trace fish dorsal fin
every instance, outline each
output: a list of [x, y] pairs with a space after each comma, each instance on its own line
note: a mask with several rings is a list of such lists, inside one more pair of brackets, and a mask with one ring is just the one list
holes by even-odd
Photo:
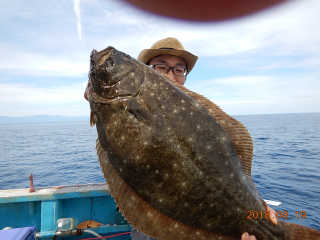
[[163, 240], [181, 239], [204, 240], [232, 240], [235, 238], [191, 227], [175, 220], [167, 216], [154, 208], [146, 202], [136, 193], [132, 189], [121, 177], [114, 168], [108, 159], [107, 156], [98, 139], [96, 140], [96, 147], [99, 163], [100, 161], [100, 166], [110, 190], [111, 194], [125, 219], [127, 219], [130, 225], [146, 235]]
[[174, 85], [193, 99], [197, 101], [201, 105], [208, 110], [211, 115], [216, 118], [220, 125], [224, 128], [231, 138], [235, 146], [236, 151], [241, 162], [242, 167], [246, 176], [253, 187], [255, 188], [251, 175], [251, 171], [253, 158], [253, 142], [249, 132], [243, 124], [226, 113], [218, 106], [205, 97], [190, 90], [178, 83], [166, 74], [160, 73], [165, 77]]

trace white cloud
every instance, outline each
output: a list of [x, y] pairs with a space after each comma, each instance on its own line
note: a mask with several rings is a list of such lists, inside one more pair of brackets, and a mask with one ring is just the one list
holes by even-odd
[[0, 83], [0, 101], [2, 106], [8, 103], [25, 104], [31, 104], [47, 106], [58, 104], [73, 103], [83, 101], [83, 96], [87, 82], [67, 86], [63, 86], [46, 88], [42, 88], [35, 86], [31, 84], [14, 84]]
[[77, 30], [79, 38], [80, 40], [81, 38], [81, 26], [80, 11], [80, 0], [74, 0], [74, 9], [77, 19]]
[[211, 83], [216, 84], [220, 84], [232, 86], [253, 86], [251, 85], [261, 86], [261, 84], [266, 84], [264, 83], [270, 82], [270, 76], [241, 76], [237, 77], [231, 77], [214, 79], [210, 81], [205, 81], [209, 84]]
[[245, 53], [249, 51], [254, 51], [257, 55], [262, 53], [268, 55], [288, 55], [313, 54], [320, 51], [320, 33], [316, 23], [320, 21], [320, 17], [318, 10], [320, 6], [320, 2], [316, 0], [309, 1], [291, 1], [278, 7], [240, 19], [224, 22], [197, 25], [193, 24], [168, 27], [166, 31], [170, 34], [176, 34], [187, 43], [188, 49], [201, 57], [208, 56], [227, 56], [233, 54]]
[[281, 76], [270, 75], [233, 77], [219, 78], [207, 81], [201, 81], [188, 84], [188, 88], [213, 100], [218, 103], [227, 104], [229, 108], [233, 106], [235, 110], [238, 105], [254, 105], [258, 104], [263, 105], [269, 104], [278, 106], [285, 104], [289, 105], [289, 103], [296, 107], [296, 112], [304, 112], [303, 104], [316, 106], [319, 105], [316, 109], [320, 110], [320, 84], [317, 78], [313, 76], [313, 73], [308, 75], [303, 75], [304, 79], [301, 79], [301, 75]]
[[[250, 101], [217, 101], [214, 103], [221, 104], [230, 104], [234, 105], [239, 104], [256, 103], [267, 103], [274, 102], [276, 101], [264, 100], [254, 100]], [[210, 100], [213, 101], [215, 100]]]
[[[170, 36], [179, 38], [187, 49], [200, 57], [211, 56], [224, 56], [229, 57], [235, 54], [245, 54], [253, 50], [254, 55], [250, 55], [248, 61], [257, 59], [261, 54], [272, 55], [313, 54], [320, 51], [320, 32], [316, 23], [320, 21], [320, 16], [317, 11], [320, 6], [319, 0], [299, 1], [292, 1], [277, 8], [273, 8], [264, 12], [240, 19], [224, 22], [205, 24], [199, 24], [172, 20], [150, 15], [137, 10], [118, 1], [81, 1], [81, 22], [79, 0], [74, 0], [74, 8], [77, 18], [77, 27], [78, 35], [83, 41], [77, 41], [70, 29], [74, 28], [72, 18], [67, 14], [72, 9], [64, 9], [73, 6], [65, 4], [36, 2], [30, 6], [26, 6], [29, 13], [26, 17], [33, 17], [37, 23], [44, 21], [44, 25], [36, 28], [26, 26], [24, 31], [17, 30], [21, 36], [26, 39], [33, 37], [29, 34], [34, 34], [34, 47], [38, 44], [40, 48], [27, 51], [30, 47], [23, 44], [7, 44], [6, 48], [10, 51], [5, 52], [1, 51], [0, 63], [15, 62], [25, 55], [44, 55], [47, 59], [51, 59], [60, 52], [60, 58], [53, 61], [69, 63], [76, 62], [83, 65], [87, 64], [90, 52], [93, 48], [101, 50], [110, 45], [137, 58], [140, 51], [145, 48], [149, 48], [154, 42], [162, 38]], [[55, 75], [67, 75], [68, 69], [55, 69]], [[30, 64], [32, 69], [43, 69], [42, 65], [35, 61]], [[75, 75], [76, 68], [70, 66], [71, 75]], [[76, 53], [82, 56], [80, 60], [71, 53]], [[49, 31], [44, 27], [49, 24], [50, 29], [55, 31]], [[12, 51], [19, 51], [19, 55], [11, 54]], [[8, 64], [4, 64], [2, 70], [6, 67], [11, 68]], [[43, 19], [44, 14], [51, 17], [47, 19]], [[52, 74], [51, 68], [44, 68], [48, 70]], [[47, 67], [52, 61], [47, 61]], [[59, 24], [59, 28], [54, 24]]]
[[87, 82], [66, 86], [41, 88], [31, 84], [6, 84], [0, 83], [0, 116], [8, 116], [17, 117], [39, 115], [45, 114], [52, 115], [75, 116], [88, 116], [90, 112], [89, 103], [83, 98], [85, 89]]
[[[17, 0], [13, 2], [5, 0], [0, 2], [0, 29], [4, 36], [0, 43], [0, 72], [9, 75], [67, 76], [74, 77], [85, 77], [89, 69], [89, 56], [92, 49], [102, 50], [110, 45], [136, 58], [143, 48], [148, 48], [157, 40], [171, 36], [179, 39], [187, 50], [199, 56], [198, 68], [207, 68], [211, 63], [212, 69], [224, 70], [231, 77], [214, 79], [214, 72], [210, 81], [187, 84], [193, 90], [225, 105], [230, 109], [240, 109], [250, 105], [253, 109], [263, 106], [272, 109], [291, 109], [304, 110], [303, 103], [309, 105], [304, 109], [319, 109], [315, 103], [320, 91], [319, 81], [320, 73], [318, 69], [320, 64], [320, 33], [318, 29], [320, 1], [316, 0], [292, 0], [285, 4], [245, 18], [224, 22], [199, 24], [172, 20], [151, 15], [135, 9], [118, 0], [81, 0], [81, 19], [80, 15], [80, 0], [51, 2], [36, 0], [27, 1]], [[12, 101], [18, 105], [10, 105], [12, 109], [25, 113], [19, 105], [23, 103], [39, 107], [39, 115], [41, 111], [49, 112], [48, 108], [43, 106], [50, 106], [50, 111], [68, 112], [66, 104], [82, 104], [84, 86], [73, 86], [73, 91], [69, 87], [39, 88], [33, 85], [3, 84], [0, 77], [0, 102], [9, 105]], [[77, 18], [77, 27], [75, 28], [74, 10]], [[198, 74], [200, 80], [205, 75]], [[300, 69], [298, 74], [292, 71]]]
[[89, 70], [89, 61], [84, 62], [79, 59], [77, 53], [75, 53], [68, 57], [58, 56], [52, 56], [45, 54], [37, 53], [33, 53], [14, 49], [12, 50], [0, 45], [0, 50], [4, 55], [11, 56], [9, 60], [5, 58], [0, 58], [0, 71], [11, 74], [16, 75], [31, 75], [54, 76], [62, 76], [79, 77], [83, 77], [87, 75]]

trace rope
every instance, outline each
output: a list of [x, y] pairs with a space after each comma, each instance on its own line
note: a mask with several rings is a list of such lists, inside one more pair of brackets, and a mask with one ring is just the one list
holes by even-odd
[[93, 240], [106, 238], [110, 238], [122, 235], [129, 234], [132, 232], [125, 232], [123, 233], [122, 233], [114, 235], [102, 237], [94, 238], [86, 238], [81, 240]]

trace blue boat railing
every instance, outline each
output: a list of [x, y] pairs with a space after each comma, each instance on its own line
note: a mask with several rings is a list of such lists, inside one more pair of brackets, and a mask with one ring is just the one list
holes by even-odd
[[17, 228], [35, 226], [37, 238], [46, 240], [57, 239], [72, 240], [89, 238], [94, 236], [88, 232], [84, 232], [80, 230], [61, 231], [57, 231], [57, 220], [61, 218], [74, 218], [79, 223], [89, 220], [93, 220], [104, 225], [103, 226], [88, 229], [100, 235], [107, 236], [116, 236], [112, 239], [122, 240], [131, 239], [129, 233], [132, 229], [123, 218], [120, 212], [118, 212], [114, 201], [106, 184], [90, 184], [86, 185], [65, 186], [45, 188], [37, 188], [35, 192], [29, 194], [29, 189], [22, 189], [0, 190], [0, 231], [6, 227]]

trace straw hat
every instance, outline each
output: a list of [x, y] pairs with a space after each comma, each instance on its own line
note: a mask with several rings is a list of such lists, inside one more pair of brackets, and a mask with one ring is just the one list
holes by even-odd
[[192, 70], [198, 58], [198, 57], [185, 50], [181, 43], [175, 38], [169, 37], [158, 41], [152, 45], [150, 49], [145, 49], [141, 51], [137, 59], [138, 60], [146, 64], [148, 61], [157, 56], [166, 54], [180, 57], [185, 60], [187, 65], [188, 73]]

